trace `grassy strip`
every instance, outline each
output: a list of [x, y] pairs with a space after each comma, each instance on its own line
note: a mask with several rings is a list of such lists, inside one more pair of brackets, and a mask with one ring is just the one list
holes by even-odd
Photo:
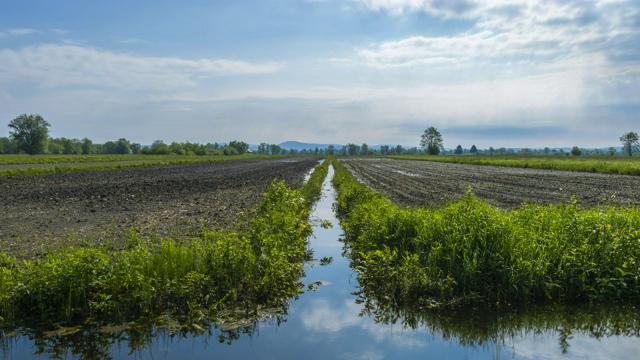
[[343, 227], [360, 283], [373, 292], [393, 297], [398, 303], [432, 305], [463, 303], [501, 304], [543, 302], [578, 302], [640, 299], [640, 250], [640, 210], [616, 208], [581, 209], [577, 204], [558, 206], [525, 205], [515, 210], [506, 212], [477, 199], [469, 193], [462, 199], [439, 209], [399, 209], [382, 196], [361, 185], [341, 164], [337, 164], [333, 181], [338, 193], [336, 208]]
[[313, 231], [308, 220], [312, 203], [303, 197], [302, 193], [314, 195], [307, 187], [319, 190], [316, 184], [319, 175], [313, 173], [314, 181], [301, 192], [287, 188], [283, 182], [274, 182], [244, 230], [237, 232], [204, 230], [201, 237], [190, 239], [166, 239], [157, 244], [132, 234], [127, 249], [114, 252], [105, 247], [72, 248], [48, 254], [45, 260], [20, 263], [4, 254], [0, 254], [0, 323], [10, 324], [31, 319], [48, 323], [80, 323], [89, 319], [103, 324], [118, 323], [143, 316], [154, 317], [162, 314], [194, 324], [211, 321], [220, 310], [231, 307], [253, 308], [285, 306], [290, 298], [300, 291], [300, 279], [304, 273], [304, 262], [308, 256], [307, 239]]
[[633, 175], [640, 175], [640, 157], [626, 157], [618, 156], [614, 157], [596, 156], [563, 156], [486, 156], [478, 155], [476, 156], [387, 156], [390, 158], [408, 160], [435, 161], [439, 162], [469, 164], [541, 169], [552, 170], [560, 170], [597, 173], [610, 174]]
[[[13, 169], [0, 170], [0, 177], [37, 175], [68, 172], [110, 170], [124, 168], [150, 166], [168, 165], [209, 162], [273, 158], [275, 156], [257, 155], [225, 156], [201, 156], [197, 157], [173, 156], [151, 156], [137, 155], [129, 160], [130, 156], [125, 155], [120, 158], [113, 156], [99, 156], [95, 159], [90, 161], [78, 161], [77, 164], [73, 162], [70, 163], [53, 161], [45, 164], [60, 164], [55, 166], [39, 167], [28, 167]], [[56, 159], [62, 161], [72, 160], [67, 157]], [[98, 164], [94, 164], [102, 159], [104, 163]], [[124, 161], [133, 161], [129, 163], [121, 163]], [[90, 162], [92, 164], [81, 164]], [[81, 158], [87, 158], [86, 155]]]
[[329, 165], [331, 162], [332, 157], [324, 160], [321, 164], [316, 167], [305, 184], [301, 190], [302, 195], [307, 201], [310, 207], [318, 201], [321, 195], [322, 186], [328, 172]]
[[[106, 162], [141, 161], [170, 161], [183, 159], [186, 157], [182, 155], [99, 155], [94, 155], [0, 155], [0, 165], [42, 164], [75, 163]], [[204, 158], [204, 156], [193, 156], [187, 158]]]

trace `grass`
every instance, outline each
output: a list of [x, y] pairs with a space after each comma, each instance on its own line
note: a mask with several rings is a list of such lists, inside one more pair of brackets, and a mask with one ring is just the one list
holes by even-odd
[[474, 156], [387, 156], [390, 158], [408, 160], [433, 161], [451, 163], [528, 168], [552, 170], [560, 170], [584, 172], [627, 175], [640, 175], [640, 157], [610, 156], [490, 156], [476, 155]]
[[0, 166], [4, 165], [15, 166], [24, 165], [16, 168], [0, 169], [0, 177], [37, 175], [44, 174], [83, 171], [107, 170], [134, 167], [192, 163], [228, 161], [241, 159], [245, 160], [271, 158], [275, 156], [257, 155], [228, 156], [193, 156], [171, 155], [37, 155], [33, 156], [19, 155], [0, 155]]
[[22, 322], [34, 321], [49, 324], [67, 324], [82, 323], [89, 320], [101, 324], [116, 324], [142, 317], [156, 317], [164, 315], [195, 327], [214, 319], [223, 310], [231, 308], [253, 309], [285, 306], [291, 297], [297, 295], [302, 285], [299, 280], [304, 275], [304, 261], [308, 258], [307, 239], [312, 234], [312, 227], [308, 220], [315, 190], [320, 192], [321, 177], [328, 164], [323, 164], [311, 175], [311, 179], [301, 191], [289, 189], [283, 182], [274, 182], [248, 224], [239, 232], [204, 230], [200, 236], [187, 239], [165, 238], [158, 244], [131, 233], [126, 250], [113, 251], [106, 246], [96, 247], [75, 247], [49, 253], [44, 260], [20, 262], [0, 252], [0, 325], [8, 326]]
[[468, 194], [461, 200], [436, 209], [418, 208], [399, 209], [381, 195], [358, 183], [348, 171], [338, 162], [334, 181], [338, 194], [336, 209], [345, 233], [351, 256], [361, 284], [377, 293], [392, 297], [399, 303], [435, 306], [469, 303], [499, 304], [504, 305], [516, 303], [636, 301], [640, 299], [640, 245], [640, 210], [615, 207], [584, 209], [577, 204], [550, 206], [530, 204], [511, 211], [503, 211]]

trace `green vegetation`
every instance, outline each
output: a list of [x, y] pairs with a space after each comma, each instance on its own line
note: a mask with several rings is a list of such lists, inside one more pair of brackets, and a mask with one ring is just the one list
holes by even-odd
[[624, 134], [619, 138], [623, 146], [623, 151], [625, 151], [628, 156], [632, 156], [633, 152], [637, 150], [640, 146], [640, 138], [637, 133], [633, 132], [629, 132]]
[[304, 186], [300, 191], [308, 203], [310, 207], [318, 201], [321, 195], [322, 186], [328, 172], [329, 165], [334, 158], [330, 157], [329, 159], [325, 159], [321, 164], [316, 167], [306, 182]]
[[22, 155], [6, 155], [0, 156], [0, 165], [44, 164], [56, 164], [67, 163], [71, 164], [90, 163], [122, 162], [143, 161], [168, 161], [185, 159], [183, 156], [168, 156], [138, 155], [100, 155], [97, 154], [93, 155], [38, 155], [34, 156]]
[[443, 148], [443, 141], [441, 133], [434, 127], [428, 127], [421, 136], [420, 146], [427, 148], [427, 153], [430, 155], [438, 155]]
[[216, 319], [223, 309], [240, 308], [250, 312], [262, 307], [282, 307], [301, 290], [300, 280], [304, 272], [304, 261], [308, 258], [307, 239], [312, 234], [312, 227], [308, 220], [314, 191], [319, 191], [318, 183], [327, 166], [323, 164], [302, 191], [291, 190], [281, 182], [273, 182], [271, 190], [266, 193], [253, 218], [239, 232], [203, 230], [201, 236], [193, 238], [164, 239], [159, 243], [131, 234], [128, 248], [116, 252], [107, 246], [75, 248], [49, 253], [44, 260], [20, 262], [0, 253], [0, 325], [10, 326], [19, 322], [34, 321], [47, 324], [66, 323], [81, 323], [88, 320], [102, 324], [116, 324], [140, 317], [156, 318], [162, 315], [197, 329], [203, 324]]
[[17, 144], [17, 149], [30, 155], [46, 153], [47, 152], [49, 128], [51, 125], [41, 116], [37, 114], [21, 114], [10, 122], [8, 125], [10, 129], [10, 135]]
[[17, 176], [82, 171], [105, 170], [134, 167], [206, 162], [225, 161], [242, 159], [247, 160], [268, 158], [264, 155], [242, 155], [242, 157], [196, 156], [162, 155], [39, 155], [35, 156], [17, 155], [0, 156], [0, 165], [25, 165], [12, 168], [0, 169], [0, 177], [7, 176]]
[[480, 155], [476, 156], [388, 156], [391, 158], [409, 160], [436, 161], [440, 162], [511, 167], [544, 169], [551, 170], [562, 170], [610, 174], [633, 175], [640, 175], [640, 160], [636, 158], [622, 157], [582, 156], [565, 157], [549, 156], [487, 156]]
[[359, 274], [359, 283], [370, 291], [390, 297], [398, 304], [416, 304], [420, 306], [436, 306], [466, 303], [503, 304], [548, 302], [578, 302], [624, 300], [638, 301], [640, 296], [640, 215], [637, 209], [608, 208], [582, 209], [577, 203], [561, 206], [524, 205], [517, 209], [506, 212], [479, 200], [469, 193], [462, 199], [438, 209], [416, 208], [398, 209], [381, 195], [360, 184], [341, 164], [337, 163], [333, 181], [338, 193], [336, 211], [343, 227], [353, 266]]

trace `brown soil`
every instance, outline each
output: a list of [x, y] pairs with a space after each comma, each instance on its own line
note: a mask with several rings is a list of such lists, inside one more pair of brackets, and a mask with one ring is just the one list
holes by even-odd
[[542, 170], [444, 163], [421, 161], [382, 159], [346, 159], [342, 162], [359, 180], [375, 190], [379, 190], [394, 203], [401, 206], [440, 206], [448, 201], [460, 199], [470, 187], [474, 195], [504, 209], [514, 208], [525, 202], [537, 202], [543, 204], [558, 204], [570, 202], [575, 198], [581, 206], [590, 207], [601, 205], [612, 205], [630, 207], [640, 205], [640, 177], [619, 175], [609, 175], [563, 171]]
[[284, 180], [289, 187], [298, 188], [302, 185], [305, 175], [317, 164], [317, 160], [309, 158], [294, 159], [245, 160], [145, 167], [111, 170], [0, 178], [0, 251], [19, 258], [36, 258], [46, 251], [62, 246], [77, 245], [84, 241], [95, 244], [109, 242], [117, 246], [133, 228], [142, 236], [161, 235], [198, 231], [204, 226], [208, 228], [234, 228], [247, 212], [255, 208], [274, 179]]

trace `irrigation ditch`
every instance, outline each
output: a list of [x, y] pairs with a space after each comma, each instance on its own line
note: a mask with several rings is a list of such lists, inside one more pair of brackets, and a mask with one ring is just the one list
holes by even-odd
[[[615, 283], [609, 284], [596, 280], [596, 287], [584, 281], [586, 292], [572, 298], [566, 294], [580, 294], [578, 288], [563, 292], [527, 290], [524, 285], [515, 285], [526, 292], [513, 298], [490, 281], [503, 279], [504, 273], [493, 274], [490, 265], [505, 264], [506, 252], [495, 247], [510, 228], [502, 227], [515, 219], [499, 218], [519, 207], [498, 208], [462, 192], [453, 203], [421, 209], [395, 205], [354, 178], [359, 172], [344, 167], [352, 162], [333, 159], [333, 165], [316, 172], [307, 183], [316, 183], [292, 191], [273, 182], [252, 213], [250, 227], [237, 227], [231, 243], [225, 242], [229, 232], [213, 231], [205, 243], [168, 242], [161, 246], [155, 261], [164, 263], [173, 253], [176, 266], [162, 270], [174, 278], [161, 288], [186, 290], [168, 301], [176, 306], [148, 323], [140, 320], [123, 323], [100, 324], [94, 319], [82, 326], [61, 323], [47, 330], [22, 327], [0, 330], [0, 352], [3, 358], [129, 358], [297, 358], [476, 358], [509, 359], [548, 358], [599, 358], [626, 359], [640, 352], [640, 316], [637, 307], [637, 271], [621, 251], [635, 251], [637, 221], [624, 231], [616, 232], [631, 217], [618, 208], [617, 216], [576, 207], [559, 217], [574, 216], [567, 222], [556, 221], [560, 228], [569, 227], [583, 242], [575, 245], [568, 236], [566, 247], [557, 250], [565, 264], [573, 258], [573, 277], [590, 280], [590, 268], [579, 263], [602, 265], [600, 259], [587, 256], [613, 251], [622, 264], [605, 263], [604, 269], [617, 265], [624, 273], [614, 269]], [[197, 293], [211, 284], [197, 276], [198, 262], [181, 270], [187, 259], [194, 260], [192, 249], [203, 259], [236, 259], [239, 268], [210, 281], [222, 283], [240, 273], [255, 274], [259, 284], [244, 283], [243, 288], [225, 292], [237, 300], [252, 298], [266, 300], [263, 305], [237, 308], [211, 307], [212, 292]], [[455, 229], [450, 237], [434, 248], [444, 250], [443, 244], [456, 245], [441, 262], [424, 258], [434, 250], [427, 238], [438, 238], [423, 227], [443, 220], [436, 228], [441, 233]], [[542, 220], [554, 205], [542, 205], [538, 214], [531, 203], [521, 221], [538, 217], [541, 229], [554, 222]], [[241, 254], [242, 238], [255, 239], [245, 244], [259, 258], [272, 257], [270, 261], [251, 265]], [[176, 317], [178, 298], [204, 300], [208, 308], [186, 301], [182, 317]], [[452, 255], [467, 273], [458, 278], [457, 270], [442, 266]], [[296, 247], [282, 247], [280, 232], [291, 238], [305, 237], [304, 243], [288, 241]], [[482, 287], [466, 293], [455, 288], [464, 283], [463, 290], [471, 289], [475, 275], [483, 277]], [[625, 293], [606, 289], [620, 284], [620, 278], [630, 290]], [[415, 170], [396, 168], [394, 173], [412, 177]], [[227, 253], [206, 249], [210, 243], [220, 244]], [[446, 276], [424, 272], [437, 266]], [[267, 289], [280, 295], [268, 300]], [[309, 221], [297, 222], [306, 210]], [[571, 289], [565, 285], [549, 286], [553, 289]], [[607, 249], [605, 241], [620, 245]], [[454, 238], [465, 239], [465, 244], [455, 243]], [[151, 247], [134, 238], [145, 249]], [[465, 261], [464, 253], [474, 254]], [[511, 273], [519, 271], [512, 263]], [[582, 268], [588, 276], [577, 274]], [[539, 269], [530, 273], [546, 274]], [[490, 289], [500, 289], [493, 296]]]

